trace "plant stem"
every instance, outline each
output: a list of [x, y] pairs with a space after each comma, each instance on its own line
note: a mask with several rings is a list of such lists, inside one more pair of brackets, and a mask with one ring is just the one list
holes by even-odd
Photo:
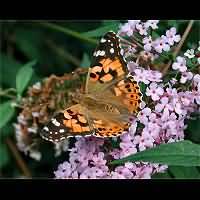
[[92, 44], [96, 44], [98, 43], [97, 40], [83, 36], [82, 34], [72, 30], [65, 27], [62, 27], [58, 25], [52, 23], [44, 22], [37, 22], [41, 25], [45, 27], [49, 28], [53, 30], [59, 31], [67, 35], [69, 35], [81, 40], [88, 42]]
[[12, 88], [6, 89], [7, 90], [2, 90], [2, 88], [0, 88], [0, 96], [4, 96], [9, 98], [14, 99], [16, 98], [16, 96], [11, 94], [7, 94], [10, 92], [15, 92], [16, 94], [16, 89]]
[[143, 49], [143, 43], [134, 35], [132, 35], [131, 38], [137, 45]]
[[66, 60], [70, 62], [75, 65], [75, 66], [80, 67], [81, 62], [80, 61], [79, 59], [78, 59], [66, 50], [56, 45], [53, 41], [49, 40], [46, 41], [48, 46], [54, 50], [58, 55], [62, 57]]
[[[128, 44], [133, 47], [135, 47], [133, 48], [139, 47], [143, 49], [143, 46], [135, 40], [133, 40], [133, 37], [131, 42], [121, 37], [120, 38], [121, 41], [126, 43], [127, 44]], [[134, 42], [134, 43], [133, 44], [133, 42]]]
[[0, 91], [0, 96], [4, 96], [9, 98], [14, 99], [16, 98], [16, 96], [8, 94], [7, 94], [3, 92], [1, 93]]
[[9, 92], [15, 92], [16, 93], [17, 92], [15, 88], [9, 88], [5, 90], [4, 91], [8, 93]]
[[31, 173], [26, 164], [22, 158], [15, 145], [10, 138], [6, 138], [6, 140], [5, 141], [9, 148], [17, 163], [20, 169], [26, 177], [30, 178], [32, 177]]
[[[176, 57], [181, 49], [191, 29], [193, 25], [194, 21], [195, 20], [190, 20], [181, 39], [181, 40], [177, 46], [174, 52], [173, 51], [173, 56]], [[169, 61], [169, 62], [162, 71], [163, 75], [165, 75], [170, 67], [172, 63], [172, 61]]]

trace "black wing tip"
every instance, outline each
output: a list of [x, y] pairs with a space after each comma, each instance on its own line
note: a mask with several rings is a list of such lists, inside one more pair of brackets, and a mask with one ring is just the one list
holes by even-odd
[[116, 33], [112, 30], [108, 31], [103, 35], [103, 38], [108, 38], [106, 37], [110, 38], [111, 36], [111, 38], [116, 37], [118, 37]]
[[[41, 137], [43, 139], [47, 141], [52, 141], [50, 142], [56, 143], [66, 139], [67, 138], [68, 138], [67, 132], [68, 134], [68, 132], [65, 127], [61, 127], [60, 129], [56, 129], [58, 128], [51, 123], [53, 122], [51, 122], [45, 126], [40, 130], [39, 134]], [[62, 129], [62, 132], [59, 131]]]

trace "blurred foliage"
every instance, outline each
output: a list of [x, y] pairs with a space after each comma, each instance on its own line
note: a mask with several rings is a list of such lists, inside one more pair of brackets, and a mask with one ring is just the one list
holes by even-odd
[[[90, 59], [93, 51], [98, 41], [99, 37], [109, 30], [117, 31], [119, 26], [122, 21], [117, 20], [75, 21], [76, 20], [60, 21], [23, 21], [14, 20], [10, 21], [1, 21], [0, 24], [0, 85], [0, 170], [0, 176], [9, 177], [22, 177], [21, 173], [5, 141], [7, 137], [15, 141], [14, 134], [13, 123], [17, 121], [18, 103], [28, 87], [33, 84], [52, 74], [61, 75], [65, 73], [74, 71], [78, 67], [88, 67], [90, 63]], [[66, 160], [66, 154], [62, 155], [57, 158], [53, 157], [53, 152], [51, 144], [47, 143], [41, 150], [45, 155], [39, 163], [21, 153], [20, 154], [28, 166], [34, 177], [53, 177], [53, 172], [59, 163]], [[174, 167], [170, 169], [170, 176], [167, 172], [161, 175], [157, 174], [157, 178], [179, 177], [191, 178], [200, 176], [198, 169], [194, 167], [180, 168]], [[183, 34], [188, 22], [185, 20], [180, 21], [175, 20], [161, 21], [159, 30], [153, 33], [155, 39], [159, 34], [163, 34], [168, 27], [175, 26], [180, 34]], [[200, 21], [195, 21], [192, 30], [183, 47], [183, 51], [194, 46], [198, 43], [200, 32]], [[187, 130], [189, 139], [199, 144], [200, 138], [198, 130], [200, 130], [199, 119], [196, 121], [190, 121]]]

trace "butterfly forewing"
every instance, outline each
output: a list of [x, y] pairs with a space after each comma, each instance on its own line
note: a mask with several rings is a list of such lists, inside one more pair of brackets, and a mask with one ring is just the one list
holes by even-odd
[[91, 67], [89, 68], [88, 79], [87, 83], [86, 84], [86, 92], [90, 93], [99, 92], [103, 90], [105, 88], [109, 86], [109, 84], [116, 80], [122, 79], [127, 73], [127, 70], [126, 63], [122, 55], [123, 51], [120, 47], [119, 39], [115, 33], [110, 31], [111, 32], [106, 33], [101, 39], [99, 44], [95, 50], [92, 59]]

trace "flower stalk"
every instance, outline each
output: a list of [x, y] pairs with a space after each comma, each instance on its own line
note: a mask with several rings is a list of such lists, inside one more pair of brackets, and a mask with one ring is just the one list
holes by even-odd
[[97, 44], [97, 40], [90, 38], [86, 37], [75, 31], [69, 29], [65, 27], [62, 27], [52, 23], [44, 22], [39, 22], [40, 25], [44, 27], [49, 28], [53, 30], [61, 32], [67, 35], [69, 35], [76, 38], [89, 43], [93, 44]]
[[7, 145], [10, 150], [10, 151], [15, 159], [18, 166], [24, 175], [25, 177], [30, 178], [32, 177], [31, 173], [25, 162], [22, 158], [20, 154], [15, 145], [10, 138], [6, 138], [5, 142], [6, 142]]

